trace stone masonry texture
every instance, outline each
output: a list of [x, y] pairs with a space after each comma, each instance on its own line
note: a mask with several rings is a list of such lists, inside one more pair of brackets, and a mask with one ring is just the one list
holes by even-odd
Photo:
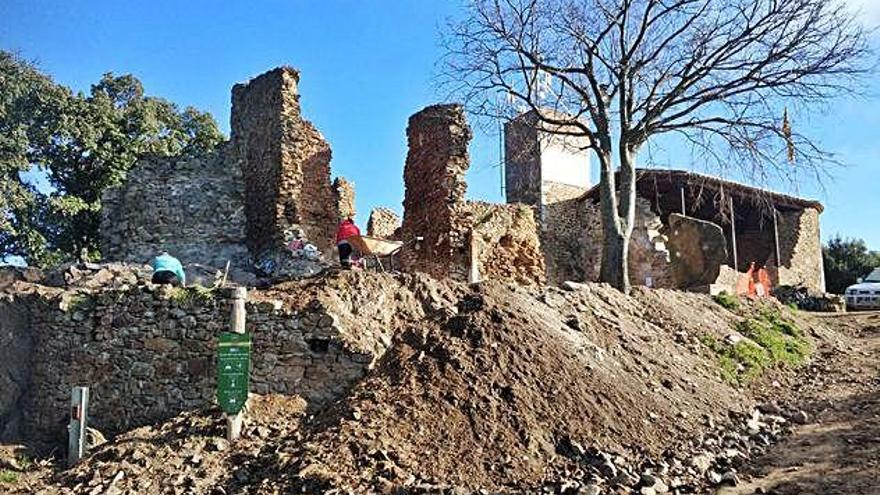
[[389, 239], [394, 238], [396, 231], [400, 228], [401, 222], [399, 217], [392, 209], [381, 207], [372, 209], [367, 225], [367, 235], [374, 237]]
[[232, 93], [231, 144], [245, 178], [245, 210], [247, 221], [247, 243], [253, 255], [283, 244], [285, 231], [296, 228], [302, 229], [309, 241], [313, 243], [323, 252], [328, 252], [333, 246], [333, 237], [337, 223], [337, 207], [330, 181], [331, 149], [321, 134], [312, 124], [301, 117], [298, 90], [299, 73], [292, 68], [281, 67], [261, 75], [247, 83], [234, 85]]
[[352, 218], [356, 217], [355, 199], [355, 189], [353, 183], [342, 177], [337, 177], [333, 183], [333, 191], [336, 204], [337, 217], [338, 221], [348, 218]]
[[[63, 277], [70, 282], [60, 288], [23, 282], [0, 288], [0, 399], [0, 440], [24, 439], [42, 446], [52, 447], [64, 441], [71, 385], [91, 386], [91, 425], [110, 435], [215, 402], [217, 334], [229, 328], [230, 304], [226, 290], [175, 289], [149, 283], [149, 269], [111, 263], [85, 271], [72, 269]], [[289, 287], [292, 297], [251, 291], [247, 305], [247, 329], [253, 340], [251, 391], [260, 394], [273, 393], [298, 394], [316, 406], [339, 397], [387, 349], [397, 321], [416, 321], [424, 316], [412, 295], [391, 277], [370, 277], [356, 273], [343, 273], [337, 290], [332, 282], [319, 287], [301, 281], [302, 286]], [[73, 283], [70, 274], [75, 272], [80, 281]], [[350, 283], [363, 290], [352, 292]]]
[[410, 117], [407, 132], [409, 149], [404, 170], [405, 193], [402, 235], [405, 240], [420, 236], [424, 238], [420, 251], [404, 250], [401, 260], [406, 268], [427, 273], [437, 278], [449, 277], [451, 265], [455, 262], [460, 264], [465, 256], [465, 240], [453, 228], [454, 216], [457, 209], [465, 203], [466, 186], [465, 174], [469, 166], [467, 146], [473, 135], [466, 121], [463, 108], [459, 105], [434, 105], [426, 108]]
[[216, 151], [202, 156], [143, 160], [130, 173], [127, 182], [104, 193], [101, 228], [103, 259], [143, 263], [165, 249], [186, 264], [199, 264], [222, 269], [228, 259], [234, 269], [250, 270], [256, 259], [271, 258], [300, 230], [302, 239], [316, 245], [324, 254], [333, 248], [333, 237], [340, 216], [354, 215], [354, 185], [342, 178], [330, 185], [330, 147], [315, 127], [300, 115], [297, 71], [288, 67], [279, 67], [232, 89], [231, 139]]
[[418, 249], [410, 248], [402, 251], [401, 260], [405, 269], [427, 273], [435, 277], [467, 280], [472, 261], [477, 264], [482, 277], [516, 280], [521, 283], [536, 283], [544, 280], [544, 264], [534, 216], [528, 208], [520, 205], [495, 205], [466, 201], [465, 173], [469, 167], [467, 147], [472, 135], [461, 105], [432, 105], [411, 116], [407, 130], [409, 149], [404, 170], [405, 194], [401, 238], [407, 240], [419, 236], [425, 238]]
[[118, 187], [106, 190], [102, 199], [101, 240], [103, 257], [114, 260], [144, 263], [165, 249], [188, 264], [196, 263], [217, 268], [224, 267], [228, 259], [235, 268], [248, 265], [248, 252], [245, 244], [244, 185], [240, 170], [226, 160], [225, 145], [217, 151], [203, 156], [166, 160], [142, 160], [130, 171], [128, 180]]
[[778, 222], [781, 262], [778, 271], [778, 285], [802, 285], [810, 289], [821, 292], [825, 292], [825, 286], [821, 245], [819, 213], [814, 207], [798, 211], [779, 212]]

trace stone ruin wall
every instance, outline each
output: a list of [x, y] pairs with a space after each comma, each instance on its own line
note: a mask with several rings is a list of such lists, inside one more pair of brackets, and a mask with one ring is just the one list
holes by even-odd
[[[663, 226], [661, 219], [653, 212], [649, 201], [637, 196], [635, 224], [631, 240], [628, 259], [630, 282], [634, 285], [646, 285], [646, 279], [651, 278], [653, 288], [677, 288], [675, 278], [666, 244], [668, 240], [662, 232]], [[599, 282], [604, 241], [599, 205], [585, 198], [581, 203], [582, 249], [581, 253], [582, 264], [585, 268], [585, 282]]]
[[419, 251], [408, 249], [401, 252], [401, 262], [407, 270], [427, 273], [436, 278], [450, 277], [450, 266], [463, 264], [467, 239], [453, 229], [453, 218], [455, 211], [465, 203], [466, 186], [465, 174], [469, 166], [468, 147], [472, 134], [466, 122], [463, 108], [459, 105], [434, 105], [426, 108], [410, 117], [407, 129], [408, 153], [404, 169], [405, 196], [403, 205], [405, 210], [400, 234], [405, 240], [420, 236], [424, 238]]
[[[230, 303], [221, 290], [214, 296], [199, 298], [191, 291], [155, 286], [146, 281], [147, 273], [136, 276], [126, 267], [113, 275], [128, 282], [120, 286], [83, 292], [38, 286], [0, 293], [0, 327], [3, 340], [12, 335], [16, 344], [0, 346], [0, 440], [25, 439], [40, 446], [56, 445], [64, 439], [72, 385], [91, 386], [90, 424], [104, 433], [112, 434], [171, 417], [179, 412], [215, 404], [217, 333], [229, 329]], [[260, 394], [272, 393], [299, 394], [316, 406], [342, 396], [344, 391], [358, 380], [390, 341], [365, 324], [349, 321], [344, 309], [313, 303], [294, 309], [276, 301], [256, 300], [247, 302], [247, 330], [253, 337], [251, 391]], [[392, 330], [389, 324], [370, 314], [379, 332]], [[370, 345], [356, 345], [342, 335], [356, 332], [357, 337]], [[373, 297], [389, 297], [380, 289], [372, 292]], [[358, 327], [350, 331], [346, 325]]]
[[391, 209], [382, 207], [372, 209], [367, 225], [367, 236], [376, 237], [386, 239], [394, 239], [397, 232], [401, 225], [400, 217]]
[[163, 249], [187, 263], [194, 263], [216, 268], [224, 268], [228, 259], [233, 267], [246, 267], [250, 260], [245, 243], [244, 186], [240, 170], [225, 158], [226, 147], [222, 147], [216, 151], [203, 156], [172, 159], [144, 159], [130, 171], [128, 180], [119, 186], [105, 191], [102, 198], [101, 237], [101, 248], [104, 258], [144, 264]]
[[461, 105], [433, 105], [411, 116], [407, 130], [409, 149], [404, 171], [405, 190], [404, 213], [400, 238], [407, 240], [419, 236], [425, 238], [419, 249], [404, 249], [400, 260], [407, 270], [427, 273], [437, 278], [468, 280], [472, 255], [480, 265], [479, 270], [484, 278], [499, 278], [516, 280], [522, 283], [534, 283], [544, 280], [544, 265], [537, 234], [537, 225], [531, 212], [525, 213], [524, 207], [470, 202], [465, 200], [466, 188], [465, 175], [469, 166], [468, 147], [472, 134]]
[[521, 203], [529, 205], [539, 205], [543, 202], [541, 187], [541, 152], [539, 144], [537, 116], [530, 111], [506, 123], [504, 127], [505, 159], [505, 190], [507, 203]]
[[[467, 202], [456, 217], [459, 224], [459, 230], [472, 232], [472, 246], [481, 278], [507, 280], [526, 285], [545, 282], [544, 258], [542, 254], [537, 225], [532, 208], [521, 204], [501, 205], [482, 202]], [[457, 278], [466, 279], [466, 273], [459, 273]]]
[[126, 183], [104, 192], [101, 231], [102, 253], [105, 259], [145, 263], [162, 250], [167, 250], [188, 265], [194, 263], [222, 269], [228, 259], [234, 268], [249, 270], [256, 257], [281, 247], [286, 231], [299, 226], [306, 238], [326, 254], [334, 248], [334, 235], [340, 215], [354, 215], [354, 185], [342, 178], [330, 185], [330, 147], [315, 127], [301, 117], [297, 85], [299, 76], [295, 69], [280, 67], [234, 87], [232, 93], [231, 140], [216, 151], [202, 156], [144, 160], [132, 169]]
[[354, 184], [346, 179], [338, 176], [334, 181], [332, 186], [336, 206], [336, 210], [338, 217], [337, 222], [347, 218], [356, 218], [355, 194]]
[[281, 67], [254, 78], [248, 83], [235, 85], [232, 92], [231, 145], [246, 179], [245, 188], [248, 248], [256, 255], [267, 249], [273, 249], [283, 243], [285, 230], [298, 227], [304, 231], [306, 238], [327, 254], [332, 249], [338, 214], [330, 179], [331, 149], [319, 131], [301, 116], [298, 89], [299, 74], [293, 68]]
[[[548, 282], [557, 285], [567, 281], [580, 281], [587, 280], [586, 271], [588, 266], [584, 258], [584, 245], [585, 237], [592, 240], [592, 235], [587, 235], [587, 230], [594, 229], [594, 226], [586, 224], [595, 218], [588, 209], [592, 204], [579, 199], [569, 199], [552, 202], [541, 207], [542, 217], [540, 231], [540, 240], [543, 250]], [[601, 227], [597, 230], [601, 235]]]
[[814, 208], [807, 208], [800, 211], [792, 211], [780, 212], [778, 217], [779, 241], [781, 260], [781, 265], [778, 269], [778, 281], [779, 285], [803, 286], [819, 292], [825, 293], [825, 283], [820, 231], [820, 212]]

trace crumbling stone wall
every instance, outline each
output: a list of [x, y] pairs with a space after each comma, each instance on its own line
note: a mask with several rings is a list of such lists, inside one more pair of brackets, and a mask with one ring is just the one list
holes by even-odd
[[469, 166], [467, 146], [473, 134], [466, 122], [464, 111], [460, 105], [434, 105], [426, 108], [410, 117], [407, 129], [408, 153], [404, 170], [405, 193], [404, 204], [404, 216], [401, 229], [404, 240], [421, 235], [424, 239], [420, 250], [406, 249], [401, 254], [401, 262], [407, 270], [427, 273], [437, 278], [450, 277], [450, 267], [454, 264], [462, 265], [467, 253], [466, 233], [455, 230], [453, 226], [455, 213], [464, 205], [466, 189], [465, 174]]
[[409, 150], [404, 171], [405, 188], [404, 215], [400, 237], [407, 240], [419, 236], [425, 238], [419, 249], [404, 249], [400, 260], [407, 270], [427, 273], [437, 278], [467, 279], [475, 262], [482, 277], [512, 279], [524, 283], [534, 283], [544, 279], [544, 267], [534, 216], [523, 207], [466, 202], [465, 174], [469, 166], [467, 147], [472, 135], [461, 105], [433, 105], [411, 116], [407, 130]]
[[394, 238], [396, 231], [400, 228], [401, 224], [399, 216], [391, 209], [382, 207], [372, 209], [367, 225], [367, 236], [389, 239]]
[[225, 147], [203, 156], [172, 159], [144, 159], [129, 172], [129, 179], [118, 187], [106, 190], [102, 197], [101, 248], [104, 259], [144, 263], [165, 249], [188, 264], [196, 263], [217, 268], [224, 267], [228, 259], [234, 267], [245, 267], [248, 263], [248, 253], [245, 243], [244, 186], [240, 169], [226, 160]]
[[778, 214], [779, 243], [781, 260], [778, 270], [778, 285], [801, 285], [819, 292], [825, 292], [825, 285], [820, 232], [819, 211], [814, 208], [808, 208], [798, 211], [783, 211]]
[[[224, 291], [210, 293], [156, 286], [148, 282], [149, 272], [109, 267], [90, 275], [86, 285], [67, 289], [25, 284], [0, 293], [0, 344], [0, 385], [0, 432], [44, 445], [56, 444], [63, 438], [72, 385], [92, 386], [90, 422], [101, 431], [111, 434], [169, 417], [181, 411], [215, 403], [217, 334], [229, 328], [230, 304]], [[330, 288], [330, 296], [303, 295], [304, 291], [294, 291], [295, 302], [267, 299], [255, 291], [247, 305], [247, 329], [253, 336], [252, 392], [260, 393], [297, 393], [316, 405], [336, 398], [365, 373], [367, 368], [390, 345], [391, 318], [419, 318], [385, 306], [363, 309], [363, 321], [352, 315], [346, 301], [360, 296], [347, 294], [345, 300], [338, 300]], [[369, 289], [370, 301], [392, 299], [390, 284]], [[365, 301], [352, 299], [351, 304], [365, 305]]]
[[591, 210], [594, 206], [591, 202], [576, 198], [557, 201], [543, 206], [544, 217], [540, 227], [540, 240], [543, 250], [548, 282], [557, 285], [565, 281], [580, 281], [587, 280], [586, 272], [589, 261], [585, 259], [584, 240], [591, 242], [595, 232], [601, 233], [601, 224], [593, 225], [599, 218], [598, 211], [594, 214]]
[[[660, 218], [653, 212], [649, 201], [637, 196], [636, 205], [636, 217], [628, 255], [630, 282], [634, 285], [647, 285], [650, 280], [651, 287], [664, 288], [676, 288], [675, 279], [670, 263], [669, 251], [666, 246], [668, 240], [663, 232], [664, 227]], [[598, 205], [585, 198], [582, 210], [582, 224], [584, 229], [582, 258], [585, 268], [586, 281], [599, 281], [604, 237], [601, 222], [601, 213]]]
[[337, 223], [337, 208], [330, 180], [331, 149], [318, 130], [301, 116], [298, 91], [299, 73], [290, 67], [280, 67], [259, 76], [247, 83], [234, 85], [232, 93], [231, 145], [245, 177], [245, 208], [248, 246], [255, 255], [284, 243], [284, 231], [301, 228], [308, 239], [324, 253], [333, 248], [333, 236]]
[[347, 218], [353, 218], [356, 216], [354, 183], [353, 183], [342, 177], [337, 177], [333, 183], [333, 191], [336, 204], [337, 222]]
[[[509, 280], [522, 284], [542, 283], [545, 279], [544, 259], [541, 251], [537, 225], [532, 208], [520, 204], [502, 205], [481, 202], [467, 202], [456, 219], [460, 224], [459, 230], [471, 232], [472, 239], [469, 245], [476, 252], [471, 254], [477, 263], [480, 278]], [[458, 272], [454, 277], [462, 280], [466, 279], [467, 273], [463, 271], [468, 265], [457, 265]]]

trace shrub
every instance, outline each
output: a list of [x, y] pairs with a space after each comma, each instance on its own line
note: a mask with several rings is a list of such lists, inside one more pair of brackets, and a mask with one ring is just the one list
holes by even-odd
[[812, 350], [810, 343], [804, 337], [803, 332], [794, 322], [784, 319], [778, 309], [767, 307], [760, 309], [757, 316], [743, 320], [736, 325], [737, 331], [749, 340], [740, 341], [732, 345], [720, 343], [713, 336], [703, 336], [700, 341], [718, 355], [721, 376], [726, 381], [733, 384], [743, 384], [761, 375], [764, 370], [777, 366], [798, 367], [806, 363]]
[[712, 299], [718, 304], [727, 309], [732, 311], [738, 309], [740, 304], [737, 297], [726, 292], [722, 292], [712, 297], [714, 298]]
[[212, 303], [216, 296], [214, 288], [208, 288], [198, 285], [186, 287], [175, 287], [170, 290], [169, 295], [171, 300], [176, 302], [180, 307], [189, 308], [205, 305]]

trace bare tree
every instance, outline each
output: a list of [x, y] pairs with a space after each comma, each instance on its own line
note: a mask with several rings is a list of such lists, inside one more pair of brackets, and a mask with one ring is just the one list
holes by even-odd
[[820, 176], [832, 157], [811, 140], [789, 126], [788, 108], [813, 108], [840, 96], [856, 92], [862, 77], [872, 69], [867, 32], [839, 0], [472, 0], [463, 19], [452, 23], [445, 34], [445, 52], [440, 81], [477, 116], [510, 118], [517, 106], [536, 111], [544, 123], [557, 132], [587, 138], [599, 162], [601, 209], [605, 241], [600, 278], [623, 291], [629, 291], [627, 256], [635, 216], [636, 162], [640, 151], [653, 137], [676, 133], [716, 166], [726, 168], [734, 165], [750, 176], [792, 178], [805, 171]]

